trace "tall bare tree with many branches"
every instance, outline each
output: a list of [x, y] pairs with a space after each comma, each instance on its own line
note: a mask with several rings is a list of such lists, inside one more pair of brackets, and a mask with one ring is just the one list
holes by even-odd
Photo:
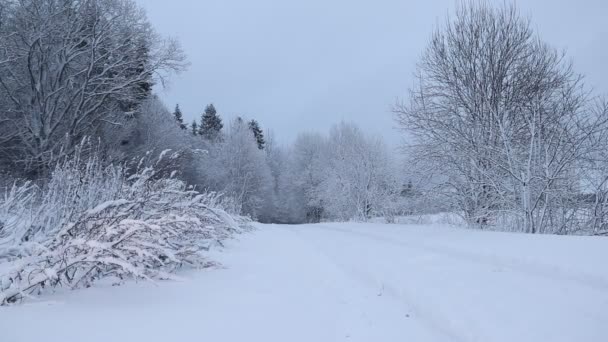
[[185, 58], [175, 41], [162, 39], [152, 30], [143, 11], [130, 0], [2, 0], [0, 7], [2, 22], [0, 26], [0, 119], [0, 154], [31, 173], [44, 169], [73, 149], [84, 136], [95, 136], [103, 125], [115, 125], [136, 109], [141, 100], [148, 96], [155, 81], [163, 78], [166, 72], [181, 69]]
[[515, 6], [510, 5], [494, 8], [483, 2], [462, 3], [453, 17], [433, 35], [417, 69], [417, 81], [410, 93], [410, 103], [398, 105], [395, 109], [397, 121], [413, 137], [410, 149], [418, 163], [441, 173], [440, 193], [472, 223], [483, 226], [500, 221], [515, 229], [533, 233], [550, 231], [565, 232], [574, 228], [577, 216], [575, 198], [583, 189], [578, 177], [582, 159], [602, 146], [592, 143], [592, 137], [607, 130], [608, 117], [590, 109], [590, 94], [583, 87], [582, 78], [565, 59], [565, 55], [543, 43], [531, 29], [530, 21], [521, 17]]

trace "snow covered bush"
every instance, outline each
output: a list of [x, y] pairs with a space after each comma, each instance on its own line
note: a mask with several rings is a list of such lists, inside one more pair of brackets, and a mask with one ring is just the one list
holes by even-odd
[[157, 158], [142, 159], [134, 169], [121, 165], [104, 165], [95, 152], [82, 161], [79, 157], [65, 161], [57, 166], [48, 185], [38, 188], [27, 183], [9, 188], [0, 200], [0, 217], [3, 223], [0, 233], [0, 254], [13, 263], [12, 269], [0, 277], [0, 303], [5, 304], [16, 302], [29, 295], [39, 293], [48, 288], [58, 286], [72, 288], [88, 287], [96, 281], [107, 278], [120, 282], [126, 279], [169, 279], [173, 271], [182, 266], [202, 267], [208, 264], [204, 253], [213, 245], [246, 228], [249, 222], [228, 211], [231, 202], [214, 193], [200, 193], [191, 189], [173, 174], [167, 177], [163, 176], [161, 165], [165, 159], [177, 158], [176, 154], [166, 151]]
[[2, 246], [13, 246], [17, 244], [20, 239], [18, 232], [23, 230], [26, 223], [22, 220], [29, 216], [29, 207], [34, 195], [34, 188], [30, 182], [26, 182], [21, 185], [16, 182], [4, 189], [4, 193], [0, 199], [0, 260], [7, 255], [6, 250], [2, 251]]

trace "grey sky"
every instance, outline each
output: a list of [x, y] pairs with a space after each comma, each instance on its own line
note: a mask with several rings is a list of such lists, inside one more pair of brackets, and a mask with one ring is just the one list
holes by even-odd
[[[214, 103], [224, 118], [240, 115], [258, 119], [264, 128], [271, 128], [281, 142], [290, 143], [298, 132], [313, 130], [326, 131], [330, 125], [344, 119], [353, 121], [371, 132], [383, 135], [391, 145], [399, 143], [399, 134], [395, 131], [390, 108], [397, 98], [404, 96], [412, 81], [411, 75], [432, 31], [455, 5], [454, 0], [367, 0], [310, 0], [304, 1], [270, 0], [137, 0], [146, 8], [150, 20], [161, 34], [179, 38], [191, 64], [186, 72], [173, 78], [169, 89], [160, 92], [168, 107], [180, 104], [189, 123], [200, 114], [207, 103]], [[587, 83], [603, 94], [608, 92], [608, 0], [527, 0], [517, 2], [523, 14], [531, 16], [534, 26], [546, 41], [559, 48], [566, 48], [578, 71], [587, 75]]]

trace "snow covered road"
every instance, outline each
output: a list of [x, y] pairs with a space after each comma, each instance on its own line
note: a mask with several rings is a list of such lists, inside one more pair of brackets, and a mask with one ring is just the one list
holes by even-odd
[[152, 284], [133, 284], [116, 288], [101, 288], [43, 297], [20, 306], [0, 309], [0, 342], [57, 341], [147, 341], [308, 341], [510, 341], [608, 341], [608, 238], [537, 236], [462, 230], [438, 226], [359, 224], [348, 223], [294, 226], [261, 225], [259, 230], [231, 242], [225, 251], [213, 256], [225, 265], [223, 269], [188, 273], [184, 282]]

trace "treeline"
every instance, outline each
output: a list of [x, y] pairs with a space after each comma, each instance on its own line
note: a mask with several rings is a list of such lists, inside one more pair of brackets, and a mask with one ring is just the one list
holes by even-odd
[[276, 179], [279, 191], [277, 197], [277, 211], [284, 222], [317, 222], [325, 220], [343, 221], [354, 220], [365, 221], [375, 217], [382, 217], [391, 223], [396, 216], [410, 214], [421, 209], [411, 183], [406, 182], [398, 162], [393, 153], [383, 142], [381, 138], [366, 134], [355, 124], [342, 122], [332, 127], [328, 135], [316, 133], [305, 133], [298, 136], [292, 147], [274, 152], [274, 174], [279, 175]]
[[[328, 136], [316, 133], [303, 133], [297, 136], [292, 146], [286, 146], [278, 143], [269, 129], [265, 135], [258, 121], [237, 117], [224, 129], [223, 120], [213, 104], [209, 104], [201, 115], [201, 121], [185, 125], [181, 108], [177, 105], [172, 115], [175, 121], [173, 129], [188, 132], [190, 136], [182, 135], [183, 140], [195, 141], [205, 150], [197, 155], [196, 170], [184, 174], [189, 183], [208, 191], [220, 192], [233, 199], [242, 213], [262, 222], [287, 223], [319, 222], [323, 220], [365, 220], [375, 217], [392, 217], [399, 214], [412, 213], [414, 204], [412, 183], [405, 184], [400, 174], [397, 160], [379, 137], [368, 136], [355, 124], [342, 122], [331, 129]], [[162, 133], [153, 140], [162, 139]]]
[[123, 165], [127, 173], [136, 172], [142, 158], [174, 156], [156, 173], [156, 177], [176, 177], [196, 191], [220, 194], [230, 200], [231, 211], [262, 221], [299, 223], [326, 220], [364, 219], [398, 211], [391, 196], [401, 193], [394, 161], [380, 139], [368, 137], [351, 123], [335, 126], [329, 137], [304, 133], [291, 148], [282, 146], [253, 119], [238, 118], [226, 123], [213, 104], [209, 104], [194, 122], [187, 124], [179, 104], [171, 113], [153, 93], [154, 86], [170, 74], [183, 69], [185, 58], [177, 42], [163, 38], [154, 32], [142, 10], [130, 0], [30, 0], [17, 2], [0, 0], [0, 164], [2, 188], [10, 188], [15, 180], [28, 180], [45, 189], [60, 172], [56, 168], [67, 160], [97, 158], [105, 165]]
[[[16, 180], [28, 181], [45, 190], [67, 160], [99, 160], [100, 165], [120, 165], [126, 179], [146, 166], [157, 168], [154, 179], [177, 179], [192, 191], [223, 196], [222, 209], [265, 222], [298, 223], [331, 220], [365, 220], [446, 211], [461, 215], [470, 225], [536, 233], [604, 233], [608, 227], [608, 104], [590, 91], [563, 54], [541, 41], [514, 6], [466, 3], [433, 34], [417, 68], [416, 81], [407, 100], [395, 108], [397, 121], [406, 133], [405, 166], [395, 152], [385, 146], [380, 137], [374, 137], [350, 122], [338, 123], [327, 134], [301, 133], [289, 147], [278, 143], [270, 130], [254, 119], [237, 117], [227, 123], [213, 103], [206, 106], [191, 124], [178, 105], [172, 112], [153, 94], [154, 86], [184, 67], [185, 58], [177, 42], [158, 36], [142, 12], [131, 0], [0, 0], [0, 185], [10, 190]], [[0, 231], [6, 230], [9, 213], [0, 219]], [[164, 159], [164, 163], [154, 164], [152, 160]]]

